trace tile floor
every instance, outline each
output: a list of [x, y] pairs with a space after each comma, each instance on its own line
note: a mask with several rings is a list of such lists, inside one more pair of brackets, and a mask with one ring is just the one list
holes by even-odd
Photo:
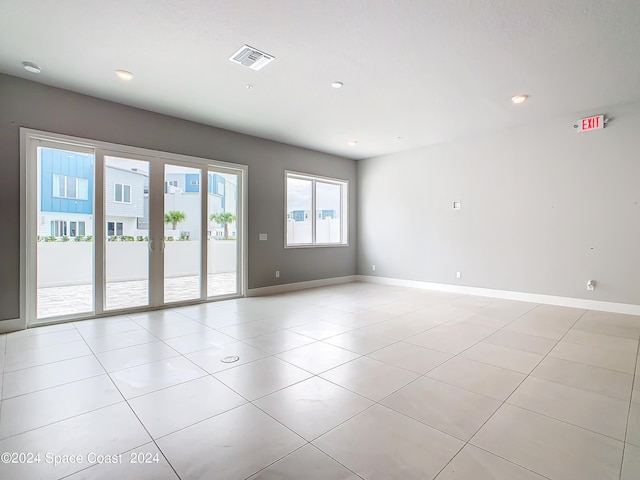
[[162, 311], [43, 327], [0, 336], [0, 455], [0, 479], [132, 479], [425, 480], [541, 480], [632, 480], [640, 478], [640, 317], [361, 283], [355, 283], [265, 297], [241, 299]]

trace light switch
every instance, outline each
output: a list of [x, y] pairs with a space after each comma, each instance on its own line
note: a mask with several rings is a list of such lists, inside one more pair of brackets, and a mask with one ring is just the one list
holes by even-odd
[[260, 233], [259, 236], [259, 240], [262, 241], [266, 241], [268, 237], [266, 233]]

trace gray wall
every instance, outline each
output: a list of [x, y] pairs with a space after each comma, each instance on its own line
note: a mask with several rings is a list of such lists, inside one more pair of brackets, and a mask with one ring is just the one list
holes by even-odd
[[[284, 170], [289, 169], [314, 174], [342, 178], [350, 181], [350, 217], [355, 219], [356, 165], [354, 161], [207, 126], [98, 99], [0, 74], [0, 203], [3, 229], [0, 238], [0, 320], [19, 317], [19, 233], [20, 150], [19, 127], [23, 127], [128, 145], [249, 165], [248, 198], [249, 273], [248, 286], [252, 288], [356, 274], [356, 224], [352, 222], [349, 233], [350, 247], [284, 250]], [[258, 241], [258, 233], [267, 233], [269, 241]], [[275, 279], [275, 269], [280, 270], [280, 279]]]
[[[358, 274], [634, 304], [640, 304], [640, 103], [590, 113], [605, 113], [614, 118], [605, 130], [576, 134], [571, 129], [574, 118], [562, 118], [532, 127], [512, 129], [478, 137], [358, 162]], [[587, 292], [586, 283], [590, 278], [597, 282], [596, 292]], [[462, 201], [462, 210], [452, 210], [453, 200]], [[454, 277], [457, 270], [462, 273], [461, 280]]]

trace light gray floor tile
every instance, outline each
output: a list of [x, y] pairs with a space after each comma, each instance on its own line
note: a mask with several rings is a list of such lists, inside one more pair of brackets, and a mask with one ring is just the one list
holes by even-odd
[[429, 349], [404, 342], [398, 342], [369, 354], [368, 357], [411, 371], [421, 374], [426, 373], [451, 358], [450, 354]]
[[633, 402], [630, 409], [629, 414], [628, 424], [626, 437], [626, 441], [636, 446], [640, 447], [640, 403]]
[[[24, 480], [28, 479], [59, 478], [74, 473], [91, 465], [91, 458], [89, 454], [104, 455], [116, 455], [148, 443], [151, 439], [126, 403], [123, 402], [49, 425], [0, 441], [0, 452], [36, 452], [41, 454], [41, 462], [28, 464], [2, 464], [3, 478]], [[62, 456], [74, 456], [77, 462], [63, 461]], [[53, 463], [56, 457], [61, 458], [57, 466]]]
[[[64, 360], [76, 358], [93, 354], [82, 339], [80, 340], [58, 345], [53, 345], [24, 350], [17, 349], [7, 353], [4, 360], [4, 371], [6, 372], [48, 364]], [[40, 338], [30, 336], [25, 338]]]
[[217, 328], [221, 332], [238, 340], [242, 340], [267, 334], [282, 330], [282, 328], [267, 321], [259, 320], [243, 323]]
[[183, 336], [192, 334], [203, 333], [211, 329], [211, 327], [184, 317], [177, 320], [162, 321], [162, 320], [149, 322], [144, 328], [159, 339], [166, 340], [175, 337]]
[[319, 320], [314, 321], [290, 328], [289, 330], [312, 338], [317, 340], [321, 340], [338, 335], [345, 332], [352, 330], [352, 328], [347, 326], [341, 325], [329, 321]]
[[141, 365], [168, 358], [174, 357], [180, 354], [159, 340], [154, 342], [141, 344], [96, 354], [96, 356], [107, 372], [111, 372]]
[[533, 376], [594, 392], [627, 401], [630, 397], [633, 379], [632, 375], [608, 369], [548, 356], [539, 365], [531, 374]]
[[403, 369], [366, 357], [362, 357], [321, 374], [321, 377], [377, 402], [420, 376], [414, 372]]
[[395, 340], [402, 340], [413, 336], [423, 332], [440, 324], [441, 322], [435, 320], [431, 321], [421, 320], [408, 320], [402, 317], [397, 317], [393, 319], [381, 322], [360, 329], [357, 331], [383, 336]]
[[537, 307], [536, 309], [515, 320], [505, 327], [505, 330], [533, 336], [542, 337], [557, 341], [561, 339], [566, 333], [574, 322], [573, 318], [568, 321], [551, 317], [546, 317], [537, 310], [541, 307]]
[[158, 337], [145, 330], [135, 330], [116, 334], [84, 339], [94, 353], [99, 353], [126, 347], [157, 341]]
[[132, 450], [121, 454], [116, 458], [116, 463], [101, 463], [81, 471], [66, 478], [68, 480], [103, 480], [124, 479], [147, 480], [178, 480], [177, 476], [160, 451], [154, 443], [148, 443]]
[[165, 339], [165, 343], [175, 350], [182, 354], [186, 354], [219, 346], [237, 341], [235, 339], [218, 331], [211, 329], [207, 329], [193, 334], [191, 334]]
[[476, 447], [468, 443], [435, 479], [438, 480], [544, 480], [545, 478], [533, 472]]
[[105, 371], [98, 361], [92, 356], [82, 357], [10, 372], [5, 372], [3, 384], [3, 399], [32, 392], [100, 375], [105, 373]]
[[269, 357], [217, 373], [215, 377], [247, 399], [253, 400], [304, 380], [312, 376], [310, 373], [275, 357]]
[[470, 443], [551, 479], [610, 480], [619, 479], [622, 458], [623, 442], [517, 407], [504, 404], [474, 437]]
[[206, 372], [201, 369], [184, 357], [174, 357], [126, 369], [109, 373], [112, 379], [125, 398], [129, 399], [155, 391], [164, 388], [198, 378], [206, 375]]
[[314, 343], [300, 347], [278, 354], [277, 357], [314, 374], [318, 374], [358, 358], [360, 355], [348, 350], [341, 348], [322, 342], [314, 342]]
[[512, 371], [460, 357], [455, 357], [429, 372], [426, 376], [499, 400], [504, 401], [518, 386], [524, 380], [525, 375]]
[[318, 377], [314, 377], [278, 391], [254, 402], [257, 406], [307, 440], [311, 440], [322, 434], [372, 405], [372, 401]]
[[[165, 435], [246, 403], [245, 399], [214, 378], [206, 376], [157, 391], [132, 399], [128, 402], [154, 439]], [[167, 412], [172, 412], [168, 416]]]
[[100, 318], [102, 319], [88, 321], [92, 323], [83, 324], [85, 322], [76, 322], [76, 327], [81, 336], [85, 338], [92, 338], [110, 335], [132, 331], [141, 330], [142, 328], [139, 324], [125, 317], [114, 317], [118, 320]]
[[78, 415], [123, 401], [124, 399], [106, 374], [94, 377], [7, 399], [2, 402], [2, 414], [0, 418], [0, 439], [2, 439]]
[[[268, 356], [268, 353], [259, 349], [253, 347], [243, 342], [234, 342], [212, 348], [196, 352], [187, 355], [185, 356], [209, 373], [215, 373], [255, 361]], [[237, 361], [229, 363], [221, 361], [229, 357], [238, 357]]]
[[501, 403], [493, 399], [432, 379], [422, 377], [401, 389], [383, 400], [382, 404], [397, 411], [431, 426], [448, 434], [465, 441], [469, 440], [473, 435], [497, 409]]
[[[66, 329], [64, 330], [51, 332], [47, 330], [41, 330], [40, 333], [26, 336], [16, 336], [8, 335], [6, 343], [6, 352], [9, 353], [17, 351], [22, 351], [37, 348], [61, 345], [66, 343], [80, 341], [82, 338], [76, 329]], [[33, 330], [39, 330], [37, 328]]]
[[557, 383], [529, 376], [512, 395], [506, 402], [575, 425], [624, 441], [626, 423], [629, 406], [629, 400], [625, 401]]
[[305, 441], [261, 411], [253, 405], [248, 404], [196, 424], [157, 440], [158, 445], [168, 460], [174, 467], [181, 478], [196, 479], [208, 479], [215, 475], [215, 480], [234, 480], [246, 478], [300, 447]]
[[505, 330], [501, 330], [484, 339], [484, 342], [492, 344], [537, 354], [546, 355], [556, 344], [558, 341], [542, 337], [538, 337], [521, 333]]
[[286, 330], [282, 330], [276, 332], [247, 339], [244, 342], [255, 347], [271, 354], [276, 354], [315, 342], [315, 339]]
[[550, 356], [567, 360], [586, 364], [630, 374], [633, 374], [635, 370], [636, 356], [627, 352], [613, 351], [609, 349], [570, 343], [561, 341], [549, 354]]
[[632, 339], [594, 333], [572, 329], [563, 337], [562, 341], [565, 342], [611, 350], [622, 353], [629, 354], [633, 356], [637, 353], [638, 347], [638, 339]]
[[254, 475], [247, 480], [358, 480], [361, 478], [334, 460], [330, 457], [311, 445], [306, 445], [299, 449]]
[[480, 339], [474, 337], [460, 336], [453, 335], [449, 333], [440, 331], [435, 331], [432, 329], [427, 331], [405, 339], [406, 342], [434, 350], [443, 352], [452, 355], [456, 355], [478, 343]]
[[640, 476], [640, 447], [635, 446], [630, 444], [626, 444], [625, 447], [623, 464], [622, 469], [622, 474], [619, 480], [637, 480]]
[[462, 353], [462, 356], [469, 359], [522, 373], [529, 374], [539, 363], [543, 359], [543, 355], [541, 355], [525, 351], [494, 345], [489, 343], [481, 342]]
[[369, 480], [421, 480], [434, 477], [463, 446], [463, 442], [410, 418], [379, 405], [375, 405], [367, 410], [314, 441], [313, 444], [360, 476]]
[[[537, 480], [630, 479], [640, 478], [640, 360], [637, 356], [640, 317], [475, 296], [355, 282], [261, 297], [244, 298], [39, 327], [0, 336], [0, 395], [0, 450], [30, 451], [34, 448], [63, 452], [85, 454], [91, 449], [112, 456], [128, 451], [160, 455], [157, 463], [136, 465], [123, 456], [122, 463], [91, 466], [87, 461], [66, 467], [0, 468], [0, 478], [127, 478], [177, 479], [176, 469], [182, 478], [315, 480], [428, 479]], [[59, 315], [65, 301], [76, 306], [91, 298], [91, 285], [39, 289], [40, 306], [50, 315]], [[117, 302], [146, 300], [142, 282], [120, 282]], [[174, 279], [176, 297], [197, 290], [197, 277]], [[444, 429], [466, 439], [479, 426], [478, 432], [467, 445], [437, 429]], [[158, 441], [171, 454], [169, 459], [159, 452], [141, 422]], [[276, 357], [280, 355], [309, 368], [310, 373]], [[392, 403], [407, 415], [372, 402]], [[122, 371], [120, 385], [129, 401], [113, 386]], [[492, 408], [506, 398], [507, 402], [491, 415]], [[324, 449], [306, 444], [302, 435]], [[220, 361], [237, 355], [235, 364]]]
[[347, 332], [324, 340], [325, 342], [335, 346], [343, 348], [359, 354], [364, 355], [390, 345], [396, 341], [385, 337], [356, 330], [355, 331]]
[[480, 315], [490, 316], [507, 319], [512, 321], [527, 313], [538, 306], [537, 304], [533, 303], [508, 300], [498, 300], [481, 308], [478, 312]]
[[582, 318], [576, 323], [575, 329], [601, 334], [628, 338], [637, 340], [640, 335], [640, 316], [637, 316], [590, 310], [586, 312]]

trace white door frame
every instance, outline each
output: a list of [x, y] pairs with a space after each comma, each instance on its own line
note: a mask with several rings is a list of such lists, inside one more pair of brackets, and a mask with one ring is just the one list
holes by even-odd
[[[161, 174], [155, 176], [155, 182], [160, 184], [159, 192], [163, 192], [164, 165], [173, 164], [201, 168], [202, 234], [201, 276], [201, 299], [165, 304], [155, 297], [150, 298], [150, 306], [127, 310], [145, 310], [246, 296], [248, 271], [247, 258], [248, 247], [246, 210], [248, 194], [247, 185], [248, 167], [244, 165], [99, 141], [35, 130], [22, 127], [20, 131], [21, 137], [21, 157], [20, 238], [21, 242], [20, 253], [21, 270], [20, 281], [20, 318], [17, 323], [10, 325], [11, 329], [23, 329], [27, 327], [87, 318], [91, 318], [118, 314], [118, 310], [104, 311], [104, 211], [103, 207], [104, 185], [104, 154], [151, 161], [149, 169], [161, 169]], [[94, 187], [94, 312], [89, 315], [84, 314], [59, 317], [37, 321], [36, 301], [37, 289], [36, 269], [37, 237], [37, 177], [36, 150], [38, 145], [43, 145], [94, 154], [95, 162]], [[209, 169], [231, 173], [238, 176], [237, 215], [238, 260], [237, 265], [237, 294], [208, 298], [206, 289], [207, 209], [207, 186]], [[161, 263], [152, 262], [150, 257], [150, 265], [157, 264], [150, 272], [154, 277], [160, 274], [163, 282], [163, 272], [156, 271]], [[156, 217], [163, 214], [163, 200], [154, 207]], [[156, 221], [157, 230], [164, 232], [162, 224], [158, 226]], [[150, 200], [150, 217], [154, 213]], [[150, 182], [150, 199], [153, 187]]]

